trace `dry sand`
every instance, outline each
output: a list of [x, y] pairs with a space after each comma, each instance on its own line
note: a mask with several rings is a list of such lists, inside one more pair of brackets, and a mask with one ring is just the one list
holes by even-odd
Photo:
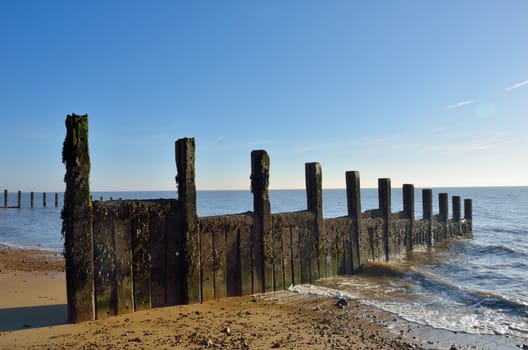
[[296, 349], [415, 349], [421, 346], [404, 341], [400, 335], [387, 329], [386, 324], [392, 317], [377, 310], [352, 302], [344, 308], [338, 308], [333, 299], [326, 298], [300, 297], [288, 291], [243, 297], [231, 298], [201, 304], [177, 306], [155, 309], [78, 324], [66, 324], [67, 317], [63, 260], [52, 252], [30, 251], [19, 251], [0, 248], [0, 348], [11, 349], [193, 349], [210, 348], [233, 349], [268, 349], [273, 348]]

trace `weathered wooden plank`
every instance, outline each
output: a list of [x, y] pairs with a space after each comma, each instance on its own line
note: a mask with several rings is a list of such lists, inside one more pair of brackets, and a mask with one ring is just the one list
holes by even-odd
[[282, 226], [282, 256], [283, 270], [284, 288], [288, 288], [293, 282], [292, 257], [292, 250], [291, 231], [289, 225], [286, 224]]
[[150, 285], [150, 280], [151, 260], [149, 242], [149, 217], [145, 206], [140, 207], [141, 214], [136, 217], [132, 222], [132, 256], [133, 264], [132, 264], [134, 284], [134, 309], [137, 311], [148, 309], [151, 307]]
[[226, 233], [226, 280], [227, 296], [241, 296], [241, 275], [240, 240], [240, 225], [231, 223], [227, 228]]
[[210, 225], [202, 223], [200, 230], [201, 252], [201, 288], [202, 300], [203, 302], [213, 300], [215, 296], [214, 291], [214, 248], [213, 233]]
[[[224, 298], [227, 296], [227, 279], [226, 275], [227, 271], [226, 242], [226, 225], [219, 225], [216, 229], [216, 226], [213, 231], [213, 241], [214, 245], [213, 254], [214, 286], [214, 295], [215, 299]], [[227, 225], [227, 229], [229, 229], [229, 225]]]
[[254, 223], [251, 228], [251, 243], [252, 265], [253, 269], [252, 274], [252, 283], [253, 289], [252, 293], [260, 293], [264, 292], [264, 256], [260, 223], [259, 224], [260, 219], [256, 214], [254, 218]]
[[165, 299], [166, 287], [166, 218], [160, 207], [152, 216], [150, 222], [150, 243], [151, 265], [150, 275], [151, 303], [152, 307], [160, 307], [166, 305]]
[[133, 295], [132, 255], [132, 244], [130, 228], [129, 208], [117, 201], [117, 207], [116, 214], [113, 219], [113, 229], [117, 276], [116, 294], [117, 304], [117, 314], [124, 314], [133, 312], [134, 308]]
[[94, 275], [95, 297], [95, 315], [97, 319], [102, 319], [116, 314], [116, 292], [117, 276], [113, 238], [112, 217], [112, 213], [108, 206], [94, 207], [93, 240], [94, 238]]
[[252, 254], [251, 239], [252, 239], [251, 226], [249, 225], [241, 225], [239, 229], [239, 239], [240, 269], [241, 289], [241, 295], [249, 295], [253, 293], [253, 274], [254, 266], [252, 258]]
[[178, 216], [177, 205], [175, 200], [171, 200], [168, 204], [171, 208], [167, 212], [166, 218], [167, 222], [166, 241], [166, 305], [176, 305], [184, 303], [184, 270], [183, 241], [184, 237], [183, 222]]
[[300, 230], [298, 226], [290, 226], [291, 239], [292, 261], [292, 284], [297, 285], [302, 284], [301, 251]]
[[307, 227], [306, 223], [302, 222], [303, 223], [299, 223], [299, 229], [300, 251], [301, 279], [301, 283], [309, 283], [312, 281], [311, 268], [311, 250], [312, 240], [311, 233]]
[[273, 248], [273, 279], [274, 283], [273, 288], [275, 290], [281, 290], [285, 288], [284, 281], [283, 242], [283, 238], [282, 233], [283, 231], [282, 222], [279, 220], [273, 228], [272, 238], [273, 240], [272, 244]]

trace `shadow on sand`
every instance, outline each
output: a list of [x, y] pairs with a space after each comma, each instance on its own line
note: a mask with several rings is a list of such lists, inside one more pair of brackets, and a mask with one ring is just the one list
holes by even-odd
[[9, 331], [58, 325], [67, 323], [67, 304], [61, 304], [57, 305], [36, 306], [11, 308], [0, 309], [0, 331]]

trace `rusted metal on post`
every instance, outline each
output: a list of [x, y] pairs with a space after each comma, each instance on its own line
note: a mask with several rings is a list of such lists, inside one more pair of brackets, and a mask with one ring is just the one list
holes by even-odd
[[415, 207], [414, 184], [404, 184], [402, 188], [403, 198], [403, 209], [405, 217], [410, 221], [410, 225], [407, 232], [406, 241], [406, 249], [408, 253], [413, 250], [413, 235], [415, 215]]
[[360, 182], [360, 175], [359, 171], [349, 171], [345, 173], [346, 179], [346, 185], [347, 201], [348, 215], [352, 220], [352, 230], [350, 240], [351, 245], [350, 248], [352, 266], [346, 266], [345, 273], [349, 274], [359, 269], [360, 266], [367, 261], [367, 257], [362, 257], [360, 251], [360, 241], [361, 219], [361, 205]]
[[22, 194], [20, 190], [19, 189], [17, 196], [17, 208], [19, 208], [20, 209], [22, 205]]
[[77, 322], [89, 320], [93, 320], [95, 316], [94, 293], [93, 230], [92, 226], [93, 220], [93, 210], [90, 195], [89, 179], [90, 175], [90, 161], [88, 143], [88, 115], [67, 115], [66, 124], [67, 130], [62, 152], [62, 159], [66, 169], [65, 179], [66, 188], [63, 213], [62, 214], [63, 223], [62, 230], [65, 241], [65, 254], [68, 309], [68, 319], [72, 322]]
[[390, 258], [390, 238], [391, 216], [391, 182], [390, 178], [379, 178], [378, 181], [378, 189], [379, 209], [382, 217], [384, 221], [384, 244], [385, 256], [387, 262]]
[[272, 291], [274, 287], [273, 266], [272, 221], [271, 214], [271, 208], [268, 189], [269, 183], [270, 159], [266, 151], [262, 150], [255, 150], [251, 152], [251, 188], [253, 195], [253, 211], [257, 216], [259, 221], [257, 230], [253, 236], [253, 262], [254, 266], [253, 275], [253, 293]]
[[434, 239], [432, 229], [432, 221], [433, 217], [432, 200], [433, 195], [432, 193], [432, 189], [423, 189], [422, 192], [423, 217], [424, 220], [428, 220], [428, 229], [426, 235], [426, 243], [428, 248], [432, 247], [434, 243]]
[[[327, 255], [330, 255], [330, 244], [327, 240], [323, 219], [323, 206], [322, 183], [322, 171], [320, 163], [315, 162], [305, 163], [305, 173], [307, 200], [307, 209], [313, 213], [315, 218], [315, 223], [316, 232], [314, 232], [313, 243], [313, 254], [314, 260], [312, 263], [312, 268], [313, 280], [320, 278], [329, 277], [331, 269], [329, 264], [328, 269], [327, 267]], [[329, 272], [327, 277], [327, 269]]]
[[200, 251], [200, 236], [198, 226], [196, 199], [195, 166], [195, 142], [194, 138], [183, 138], [176, 141], [175, 146], [175, 154], [177, 170], [176, 182], [177, 181], [179, 203], [183, 211], [184, 230], [185, 234], [184, 242], [185, 258], [185, 274], [186, 294], [184, 299], [188, 303], [197, 303], [201, 302]]

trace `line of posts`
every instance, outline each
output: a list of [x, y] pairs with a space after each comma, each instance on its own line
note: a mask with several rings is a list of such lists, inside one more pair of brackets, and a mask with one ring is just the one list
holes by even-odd
[[[22, 206], [22, 192], [18, 190], [17, 199], [17, 205], [13, 208], [21, 208]], [[4, 203], [3, 207], [6, 208], [11, 208], [9, 207], [8, 198], [8, 190], [4, 190]], [[35, 207], [35, 194], [34, 192], [30, 192], [30, 207], [33, 208]], [[47, 207], [47, 193], [43, 191], [42, 196], [42, 207]], [[54, 197], [54, 206], [57, 207], [59, 206], [59, 194], [55, 192]]]

